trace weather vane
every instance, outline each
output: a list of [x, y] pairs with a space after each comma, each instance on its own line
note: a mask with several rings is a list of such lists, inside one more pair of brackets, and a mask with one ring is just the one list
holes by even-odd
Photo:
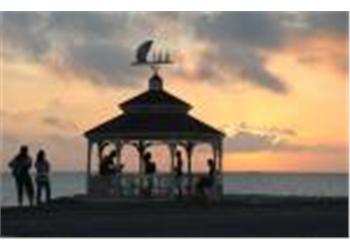
[[168, 65], [173, 63], [173, 62], [168, 51], [166, 52], [157, 52], [153, 53], [151, 60], [148, 57], [151, 48], [154, 41], [152, 40], [148, 40], [144, 42], [137, 48], [136, 55], [136, 61], [132, 63], [132, 66], [149, 66], [153, 71], [156, 74], [159, 70], [162, 65]]

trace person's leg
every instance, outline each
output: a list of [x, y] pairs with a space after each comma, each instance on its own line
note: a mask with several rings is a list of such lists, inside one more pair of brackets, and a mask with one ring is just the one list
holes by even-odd
[[29, 174], [24, 177], [24, 184], [28, 198], [30, 206], [34, 205], [33, 204], [34, 196], [34, 189], [33, 185], [32, 180]]
[[37, 183], [36, 194], [36, 204], [39, 205], [41, 204], [41, 199], [42, 187], [42, 183], [39, 181], [35, 182]]
[[23, 204], [23, 178], [17, 176], [16, 178], [15, 176], [15, 178], [17, 193], [18, 202], [19, 206], [22, 206]]
[[51, 199], [51, 188], [49, 180], [46, 182], [46, 203], [49, 203]]

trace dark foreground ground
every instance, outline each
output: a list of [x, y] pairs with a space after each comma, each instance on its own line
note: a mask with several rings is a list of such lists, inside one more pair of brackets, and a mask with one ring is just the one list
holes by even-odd
[[172, 201], [127, 201], [121, 202], [85, 201], [67, 198], [54, 201], [50, 206], [31, 208], [1, 208], [1, 236], [40, 237], [348, 237], [348, 198], [316, 198], [244, 196], [225, 197], [224, 202], [213, 204], [207, 204], [191, 201], [176, 202]]

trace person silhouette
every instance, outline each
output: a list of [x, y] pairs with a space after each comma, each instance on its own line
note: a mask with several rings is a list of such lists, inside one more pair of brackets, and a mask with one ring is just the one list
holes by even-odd
[[51, 196], [51, 190], [49, 176], [50, 168], [50, 164], [46, 157], [46, 154], [44, 150], [40, 150], [37, 154], [36, 163], [35, 161], [36, 175], [36, 182], [37, 186], [36, 193], [36, 201], [39, 206], [41, 203], [41, 198], [42, 190], [45, 190], [46, 196], [46, 203], [50, 202]]
[[176, 157], [175, 166], [173, 170], [174, 172], [174, 181], [176, 193], [177, 197], [180, 198], [182, 197], [182, 185], [183, 167], [183, 163], [182, 156], [180, 151], [176, 151]]
[[207, 196], [207, 192], [212, 190], [216, 183], [216, 168], [214, 160], [210, 158], [210, 159], [207, 160], [208, 170], [208, 171], [207, 175], [199, 179], [196, 185], [196, 188], [197, 192], [200, 196], [205, 197]]
[[15, 180], [17, 193], [18, 203], [21, 207], [23, 204], [23, 193], [25, 189], [30, 206], [34, 205], [33, 204], [34, 194], [34, 189], [31, 177], [29, 171], [32, 165], [32, 160], [28, 152], [28, 146], [22, 145], [19, 152], [8, 164], [12, 171], [12, 175], [13, 175]]
[[111, 175], [115, 174], [116, 169], [115, 168], [115, 164], [114, 160], [116, 156], [116, 151], [114, 150], [112, 150], [108, 155], [102, 158], [100, 165], [100, 175], [107, 176], [107, 175]]
[[152, 161], [152, 156], [150, 152], [146, 152], [144, 156], [145, 169], [146, 185], [146, 195], [151, 197], [154, 184], [154, 175], [156, 171], [156, 166], [155, 162]]

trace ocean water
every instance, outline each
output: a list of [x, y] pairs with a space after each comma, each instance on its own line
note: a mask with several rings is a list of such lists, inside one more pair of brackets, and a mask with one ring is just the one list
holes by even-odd
[[[287, 174], [239, 173], [229, 173], [224, 175], [224, 194], [255, 194], [284, 195], [310, 196], [323, 197], [321, 196], [341, 197], [348, 196], [348, 174]], [[85, 193], [86, 181], [85, 173], [79, 172], [72, 172], [70, 173], [54, 173], [51, 175], [52, 197], [69, 196], [73, 194]], [[11, 175], [7, 174], [1, 174], [1, 206], [10, 206], [16, 204], [16, 199], [15, 184]]]

